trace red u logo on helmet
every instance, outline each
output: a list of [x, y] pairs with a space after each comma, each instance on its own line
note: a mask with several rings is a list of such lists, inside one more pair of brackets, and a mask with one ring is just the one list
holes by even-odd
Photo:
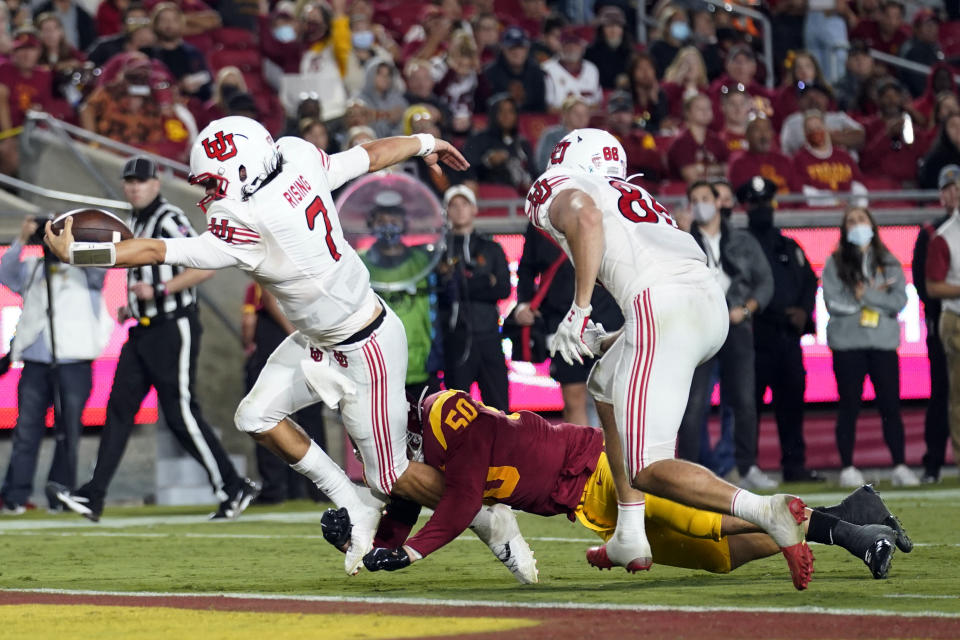
[[225, 134], [220, 130], [213, 138], [209, 138], [202, 141], [203, 148], [208, 158], [224, 161], [233, 157], [237, 154], [237, 149], [233, 139], [233, 133]]

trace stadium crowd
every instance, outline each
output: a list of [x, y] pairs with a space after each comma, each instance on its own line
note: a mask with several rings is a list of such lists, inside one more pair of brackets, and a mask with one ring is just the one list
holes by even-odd
[[[732, 328], [728, 350], [699, 373], [681, 435], [681, 448], [723, 475], [733, 474], [749, 488], [769, 488], [774, 482], [756, 467], [756, 402], [769, 385], [777, 400], [802, 412], [803, 377], [798, 339], [811, 331], [808, 263], [772, 228], [773, 202], [778, 193], [803, 193], [810, 205], [837, 205], [834, 193], [911, 188], [940, 189], [949, 216], [956, 207], [960, 158], [960, 97], [950, 61], [960, 52], [960, 4], [845, 0], [808, 7], [806, 0], [744, 0], [740, 3], [768, 14], [773, 30], [773, 79], [762, 62], [760, 23], [697, 0], [648, 2], [648, 15], [656, 21], [645, 46], [635, 43], [637, 11], [626, 1], [468, 0], [284, 0], [156, 1], [5, 0], [0, 6], [0, 172], [17, 173], [17, 136], [29, 109], [40, 110], [104, 136], [182, 162], [200, 129], [226, 114], [257, 118], [274, 136], [297, 135], [329, 154], [394, 134], [429, 133], [457, 142], [472, 167], [438, 176], [418, 161], [413, 171], [462, 218], [437, 276], [453, 300], [439, 296], [438, 337], [450, 362], [469, 338], [476, 345], [497, 336], [494, 323], [463, 326], [463, 318], [486, 320], [508, 293], [502, 250], [473, 233], [478, 197], [522, 197], [549, 162], [555, 142], [572, 129], [593, 126], [609, 130], [627, 151], [629, 173], [653, 194], [687, 195], [693, 204], [687, 225], [709, 257], [727, 291]], [[897, 484], [920, 483], [905, 465], [896, 381], [874, 375], [896, 371], [896, 316], [906, 297], [902, 268], [879, 240], [870, 211], [859, 204], [844, 216], [841, 241], [824, 275], [824, 293], [832, 316], [828, 335], [841, 394], [837, 436], [848, 487], [864, 481], [852, 463], [853, 435], [865, 375], [892, 390], [881, 408]], [[717, 378], [728, 389], [737, 443], [721, 462], [700, 435], [707, 395]], [[529, 304], [556, 256], [552, 247], [538, 247], [542, 255], [523, 254], [517, 324], [528, 327], [544, 315], [557, 322], [548, 297], [542, 314]], [[802, 416], [778, 411], [785, 480], [816, 480], [803, 461]], [[507, 409], [505, 366], [476, 361], [458, 388], [479, 380], [488, 405]], [[567, 369], [556, 363], [551, 373], [562, 383], [569, 420], [586, 421], [586, 367]], [[933, 225], [932, 267], [919, 275], [947, 286], [951, 235], [940, 237]], [[944, 426], [929, 439], [923, 479], [936, 482], [943, 462]], [[750, 214], [750, 232], [727, 227], [734, 192]], [[871, 49], [932, 67], [926, 74], [879, 62]], [[799, 381], [770, 370], [782, 355], [800, 367]], [[569, 304], [570, 273], [557, 276], [557, 309]], [[733, 367], [747, 368], [756, 357], [756, 378]], [[473, 313], [450, 317], [464, 303]], [[879, 342], [869, 328], [887, 327]], [[956, 292], [940, 289], [934, 298], [950, 298]]]

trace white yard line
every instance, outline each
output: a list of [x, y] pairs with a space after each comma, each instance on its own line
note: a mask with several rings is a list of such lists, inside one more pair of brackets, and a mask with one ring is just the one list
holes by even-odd
[[0, 589], [0, 594], [18, 592], [65, 595], [164, 598], [194, 598], [199, 597], [340, 603], [381, 604], [398, 604], [416, 606], [473, 607], [498, 609], [497, 616], [502, 618], [504, 609], [549, 609], [651, 612], [675, 611], [696, 613], [715, 612], [728, 612], [772, 613], [901, 617], [915, 617], [960, 618], [960, 613], [928, 611], [911, 613], [881, 609], [847, 609], [819, 607], [742, 607], [720, 606], [677, 606], [634, 604], [601, 604], [565, 602], [521, 602], [416, 598], [323, 596], [317, 595], [289, 595], [258, 593], [190, 593], [129, 592], [107, 591], [47, 589]]

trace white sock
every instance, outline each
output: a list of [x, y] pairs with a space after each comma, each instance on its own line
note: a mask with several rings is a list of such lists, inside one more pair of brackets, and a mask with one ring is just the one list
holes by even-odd
[[645, 511], [645, 500], [632, 503], [622, 503], [618, 502], [618, 516], [615, 535], [630, 539], [640, 536], [645, 537], [645, 523], [644, 519]]
[[730, 510], [731, 514], [756, 525], [764, 527], [766, 523], [761, 521], [764, 515], [767, 511], [767, 498], [753, 493], [744, 489], [738, 489], [732, 498]]
[[363, 503], [358, 494], [355, 487], [345, 473], [316, 443], [311, 441], [310, 447], [302, 459], [296, 463], [290, 465], [290, 467], [310, 480], [339, 507], [345, 507], [349, 510], [363, 507]]

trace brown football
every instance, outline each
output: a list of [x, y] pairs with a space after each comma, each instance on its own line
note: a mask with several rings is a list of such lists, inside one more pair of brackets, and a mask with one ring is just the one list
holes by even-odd
[[79, 209], [63, 213], [54, 219], [52, 226], [55, 233], [62, 232], [65, 221], [68, 216], [73, 218], [72, 232], [75, 240], [79, 242], [115, 242], [132, 238], [133, 234], [124, 222], [116, 216], [103, 210], [90, 208], [91, 209]]

